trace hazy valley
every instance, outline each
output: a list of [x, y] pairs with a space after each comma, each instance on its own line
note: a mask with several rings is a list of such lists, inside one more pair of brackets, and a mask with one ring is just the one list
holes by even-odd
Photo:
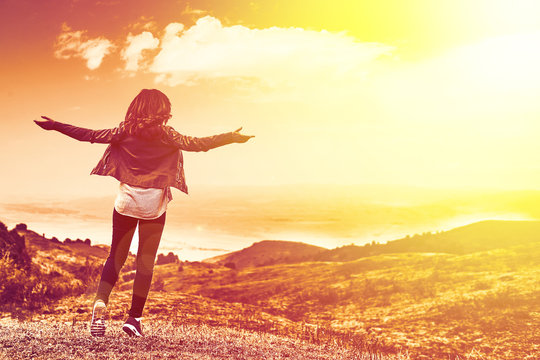
[[[390, 186], [298, 186], [265, 187], [193, 187], [188, 197], [176, 191], [167, 213], [167, 222], [160, 247], [165, 252], [173, 251], [183, 260], [199, 260], [241, 249], [261, 240], [279, 240], [298, 241], [330, 249], [349, 244], [362, 245], [374, 241], [383, 242], [411, 235], [446, 230], [485, 219], [528, 220], [540, 218], [540, 212], [536, 206], [540, 201], [540, 191], [517, 191], [430, 189]], [[114, 195], [102, 197], [51, 199], [39, 197], [31, 200], [14, 199], [0, 203], [1, 220], [11, 227], [23, 221], [35, 231], [48, 237], [69, 238], [90, 238], [94, 244], [109, 244]]]

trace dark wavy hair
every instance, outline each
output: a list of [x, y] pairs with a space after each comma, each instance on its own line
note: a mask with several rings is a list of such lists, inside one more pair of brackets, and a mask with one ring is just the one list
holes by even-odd
[[171, 116], [171, 106], [170, 101], [166, 95], [157, 89], [143, 89], [133, 100], [129, 106], [123, 124], [125, 131], [130, 135], [148, 139], [156, 138], [162, 134], [162, 126], [165, 125]]

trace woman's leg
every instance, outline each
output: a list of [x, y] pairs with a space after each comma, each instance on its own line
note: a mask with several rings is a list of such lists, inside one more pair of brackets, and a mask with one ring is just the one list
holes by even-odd
[[136, 318], [141, 317], [142, 313], [148, 294], [152, 279], [154, 263], [164, 226], [166, 214], [165, 213], [157, 219], [151, 220], [139, 220], [139, 243], [137, 255], [137, 266], [136, 275], [134, 280], [133, 291], [132, 304], [129, 315]]
[[119, 273], [127, 257], [131, 243], [133, 235], [137, 225], [138, 219], [120, 214], [115, 209], [113, 212], [113, 224], [112, 241], [109, 255], [104, 265], [100, 282], [95, 299], [101, 299], [107, 304], [111, 292], [118, 278]]

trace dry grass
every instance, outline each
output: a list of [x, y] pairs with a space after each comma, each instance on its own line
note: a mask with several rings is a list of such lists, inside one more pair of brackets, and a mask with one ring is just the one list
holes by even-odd
[[[294, 322], [286, 318], [269, 314], [255, 306], [246, 304], [224, 302], [203, 297], [174, 292], [152, 292], [148, 300], [145, 313], [145, 323], [150, 324], [159, 323], [165, 320], [174, 326], [208, 326], [254, 332], [274, 335], [321, 346], [331, 346], [363, 353], [367, 353], [381, 356], [395, 353], [392, 347], [382, 345], [373, 338], [346, 332], [336, 331], [332, 329], [299, 322]], [[85, 324], [89, 321], [92, 301], [91, 296], [65, 298], [56, 304], [44, 308], [43, 312], [27, 311], [18, 313], [19, 319], [30, 323], [53, 322], [72, 324]], [[113, 292], [109, 305], [109, 313], [112, 320], [119, 321], [125, 320], [131, 298], [130, 292]], [[5, 317], [6, 321], [10, 322], [9, 317]]]
[[[0, 347], [9, 358], [23, 353], [31, 357], [26, 345], [35, 343], [35, 349], [62, 356], [81, 350], [81, 356], [95, 356], [93, 347], [108, 351], [106, 358], [128, 358], [131, 351], [141, 355], [135, 359], [166, 358], [169, 350], [184, 359], [251, 358], [271, 359], [288, 358], [370, 358], [389, 359], [398, 358], [448, 360], [540, 360], [540, 346], [540, 242], [464, 255], [414, 253], [380, 255], [347, 262], [309, 262], [297, 264], [267, 266], [237, 270], [213, 264], [191, 263], [159, 265], [155, 267], [154, 281], [145, 312], [147, 332], [155, 341], [128, 342], [113, 330], [110, 334], [111, 351], [101, 340], [89, 338], [84, 329], [89, 320], [92, 289], [89, 285], [85, 296], [66, 297], [55, 303], [44, 303], [40, 312], [28, 310], [14, 313], [26, 322], [19, 323], [9, 319], [0, 322]], [[110, 312], [117, 325], [123, 321], [129, 305], [133, 276], [129, 271], [124, 273], [111, 298]], [[70, 274], [79, 261], [82, 269], [84, 257], [76, 261], [51, 260], [54, 265]], [[160, 343], [165, 355], [154, 355], [155, 345]], [[39, 260], [47, 266], [47, 257], [42, 256]], [[51, 333], [65, 334], [53, 339]], [[200, 348], [205, 349], [203, 353], [195, 352]], [[89, 284], [96, 283], [88, 276]], [[68, 335], [73, 330], [77, 336]]]
[[156, 270], [156, 277], [162, 277], [164, 291], [180, 291], [223, 301], [249, 304], [265, 312], [298, 323], [306, 323], [345, 334], [353, 334], [376, 342], [380, 349], [391, 348], [411, 353], [414, 358], [439, 359], [462, 359], [519, 360], [540, 358], [540, 315], [539, 311], [540, 297], [540, 243], [463, 255], [435, 254], [388, 254], [346, 262], [318, 262], [261, 267], [236, 271], [222, 267], [216, 268], [194, 264], [184, 265], [182, 273], [176, 273], [172, 267], [165, 266]]
[[59, 360], [88, 359], [223, 359], [313, 359], [398, 360], [407, 357], [395, 355], [370, 355], [332, 345], [317, 345], [297, 339], [253, 331], [203, 325], [195, 325], [175, 324], [169, 321], [153, 320], [144, 328], [146, 337], [142, 338], [130, 338], [120, 330], [122, 321], [113, 321], [103, 338], [90, 337], [87, 323], [15, 322], [3, 322], [0, 331], [0, 356], [6, 359], [18, 360], [35, 359]]

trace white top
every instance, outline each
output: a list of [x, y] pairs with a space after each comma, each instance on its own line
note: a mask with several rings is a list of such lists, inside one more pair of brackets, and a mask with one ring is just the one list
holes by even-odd
[[164, 189], [156, 188], [143, 188], [134, 186], [121, 182], [120, 184], [120, 188], [115, 201], [115, 208], [118, 213], [124, 215], [141, 219], [149, 220], [158, 218], [166, 211], [168, 202], [172, 200], [172, 196], [170, 186]]

